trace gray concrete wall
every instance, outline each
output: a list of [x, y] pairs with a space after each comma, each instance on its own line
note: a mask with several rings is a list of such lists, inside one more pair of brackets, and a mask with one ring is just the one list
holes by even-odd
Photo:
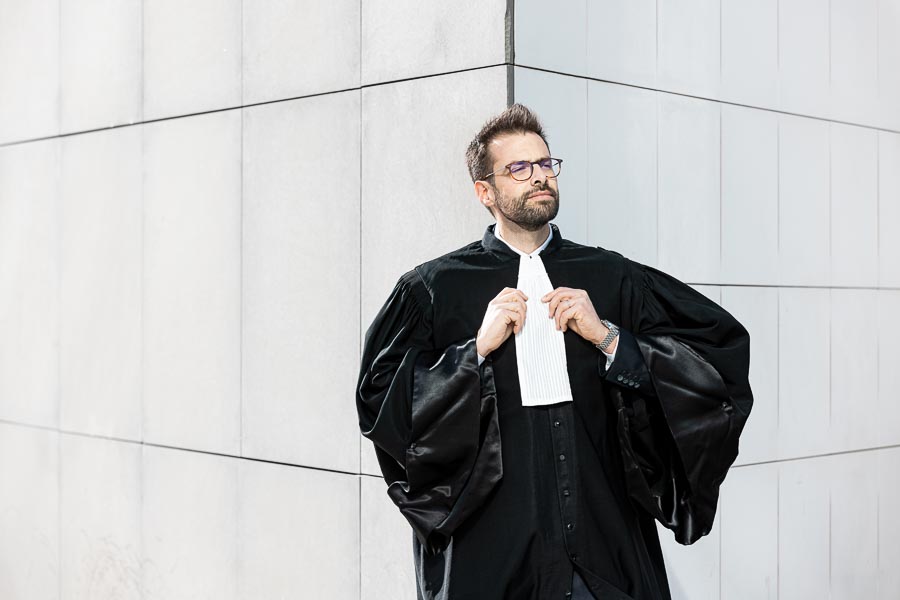
[[661, 530], [676, 598], [895, 598], [900, 594], [897, 505], [900, 501], [900, 343], [900, 243], [900, 5], [897, 0], [721, 2], [538, 2], [282, 1], [0, 0], [0, 598], [413, 598], [411, 531], [387, 498], [369, 443], [358, 436], [353, 398], [362, 335], [399, 275], [410, 266], [479, 238], [491, 218], [473, 197], [462, 154], [477, 126], [514, 98], [535, 107], [545, 119], [554, 153], [566, 159], [558, 224], [566, 237], [611, 248], [683, 278], [736, 314], [751, 330], [756, 404], [712, 534], [691, 547], [678, 546]]
[[691, 547], [680, 546], [660, 527], [673, 595], [680, 600], [899, 598], [900, 533], [900, 377], [900, 244], [900, 3], [895, 0], [769, 0], [737, 3], [714, 0], [608, 2], [578, 1], [552, 7], [543, 2], [519, 0], [515, 15], [515, 99], [538, 109], [551, 133], [551, 153], [566, 160], [560, 179], [560, 230], [571, 239], [611, 248], [679, 277], [727, 308], [747, 326], [751, 335], [751, 379], [756, 399], [736, 464], [725, 481], [714, 531]]
[[413, 598], [411, 532], [385, 494], [368, 442], [361, 444], [353, 401], [362, 335], [399, 275], [414, 264], [479, 238], [490, 217], [472, 195], [464, 160], [465, 145], [481, 122], [507, 105], [506, 2], [469, 2], [448, 6], [404, 1], [271, 2], [258, 0], [140, 1], [0, 0], [0, 598], [7, 600], [74, 598]]

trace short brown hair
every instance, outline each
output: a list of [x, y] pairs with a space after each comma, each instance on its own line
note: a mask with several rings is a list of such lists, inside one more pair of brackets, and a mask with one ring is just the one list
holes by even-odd
[[519, 103], [515, 103], [496, 116], [486, 122], [469, 145], [466, 152], [466, 157], [468, 169], [473, 182], [483, 179], [492, 172], [492, 162], [489, 150], [489, 144], [495, 138], [503, 134], [532, 132], [540, 136], [549, 148], [541, 123], [536, 114], [527, 107]]

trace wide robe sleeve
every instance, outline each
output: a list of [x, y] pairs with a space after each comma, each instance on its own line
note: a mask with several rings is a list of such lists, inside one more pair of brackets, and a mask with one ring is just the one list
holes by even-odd
[[502, 476], [501, 448], [495, 388], [490, 360], [478, 365], [474, 334], [442, 349], [432, 346], [432, 308], [430, 295], [417, 272], [412, 270], [401, 277], [366, 333], [357, 391], [357, 406], [361, 433], [374, 443], [377, 457], [392, 500], [398, 507], [427, 551], [434, 553], [445, 548], [454, 530], [480, 506]]
[[732, 315], [688, 285], [652, 267], [629, 261], [629, 275], [623, 283], [622, 300], [632, 319], [628, 329], [622, 328], [616, 359], [607, 373], [604, 358], [599, 368], [611, 385], [612, 397], [618, 413], [617, 428], [630, 497], [673, 532], [677, 542], [690, 545], [710, 531], [715, 515], [719, 488], [738, 453], [738, 440], [754, 403], [748, 379], [750, 349], [748, 332]]

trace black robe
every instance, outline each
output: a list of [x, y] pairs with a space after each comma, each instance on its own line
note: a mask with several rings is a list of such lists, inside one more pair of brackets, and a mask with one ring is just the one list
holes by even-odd
[[678, 279], [605, 249], [585, 246], [563, 239], [553, 223], [553, 238], [540, 255], [553, 286], [586, 289], [599, 316], [621, 326], [615, 360], [607, 373], [605, 355], [569, 328], [563, 335], [573, 402], [523, 408], [518, 380], [515, 341], [512, 335], [479, 366], [474, 339], [488, 304], [504, 287], [516, 287], [520, 257], [487, 229], [483, 239], [414, 268], [402, 276], [366, 334], [356, 396], [361, 432], [373, 442], [389, 495], [412, 526], [418, 598], [495, 600], [565, 598], [575, 568], [598, 599], [668, 600], [670, 593], [654, 518], [673, 531], [676, 540], [687, 546], [708, 533], [714, 521], [719, 487], [738, 453], [738, 440], [753, 403], [748, 381], [749, 337], [744, 327], [722, 308]]

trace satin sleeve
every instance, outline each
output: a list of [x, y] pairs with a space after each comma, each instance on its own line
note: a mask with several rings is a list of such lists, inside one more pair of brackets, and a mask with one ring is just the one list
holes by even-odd
[[445, 549], [455, 529], [481, 505], [502, 477], [502, 461], [496, 397], [491, 360], [478, 364], [474, 335], [441, 348], [432, 345], [432, 312], [430, 295], [417, 272], [412, 270], [401, 277], [366, 333], [357, 390], [357, 406], [361, 433], [373, 443], [389, 496], [412, 527], [421, 544], [432, 554]]
[[714, 520], [720, 486], [738, 454], [739, 439], [754, 402], [748, 379], [751, 338], [745, 328], [725, 309], [684, 283], [657, 269], [629, 261], [629, 274], [623, 286], [623, 301], [631, 312], [630, 342], [639, 350], [635, 380], [641, 380], [642, 371], [651, 386], [639, 390], [613, 385], [613, 398], [618, 410], [618, 433], [630, 496], [666, 527], [672, 530], [677, 541], [687, 546], [710, 532]]

